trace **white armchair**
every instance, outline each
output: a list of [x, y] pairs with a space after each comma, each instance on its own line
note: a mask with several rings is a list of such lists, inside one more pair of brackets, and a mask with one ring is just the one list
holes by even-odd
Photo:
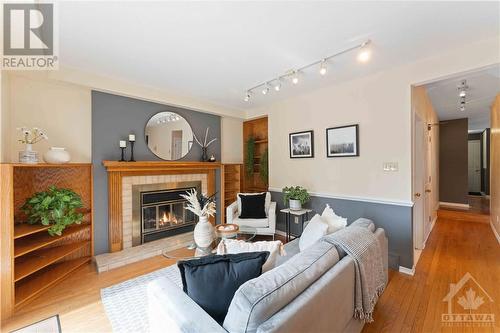
[[[228, 224], [237, 224], [241, 226], [247, 226], [251, 227], [256, 228], [258, 235], [265, 235], [274, 236], [276, 229], [276, 202], [271, 202], [271, 196], [269, 192], [267, 192], [265, 204], [266, 218], [260, 219], [241, 219], [239, 218], [241, 210], [241, 201], [238, 195], [237, 197], [238, 199], [226, 208], [226, 216]], [[255, 193], [238, 193], [241, 194], [257, 194]]]

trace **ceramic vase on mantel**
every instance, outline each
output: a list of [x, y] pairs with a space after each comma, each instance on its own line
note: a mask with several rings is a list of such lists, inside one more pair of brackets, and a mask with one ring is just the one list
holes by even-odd
[[25, 144], [25, 150], [23, 151], [19, 151], [19, 155], [18, 155], [20, 164], [21, 163], [28, 164], [35, 164], [39, 161], [37, 152], [32, 150], [32, 144]]
[[46, 163], [55, 164], [62, 164], [67, 163], [70, 161], [71, 157], [69, 153], [67, 152], [65, 148], [59, 147], [51, 147], [43, 156], [43, 158]]
[[204, 250], [208, 250], [214, 240], [215, 236], [215, 230], [213, 226], [209, 221], [207, 216], [199, 216], [199, 221], [196, 225], [194, 229], [194, 240], [198, 248]]

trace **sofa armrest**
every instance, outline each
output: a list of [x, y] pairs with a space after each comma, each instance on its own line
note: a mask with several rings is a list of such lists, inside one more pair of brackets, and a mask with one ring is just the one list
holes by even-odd
[[276, 202], [271, 202], [269, 209], [268, 216], [268, 222], [270, 231], [274, 232], [276, 229]]
[[148, 300], [148, 317], [150, 332], [158, 333], [162, 332], [177, 332], [188, 333], [203, 332], [226, 333], [226, 330], [222, 327], [195, 302], [180, 288], [167, 278], [163, 277], [150, 282], [147, 286]]
[[238, 206], [237, 201], [235, 201], [226, 208], [226, 223], [228, 224], [232, 224], [233, 222], [234, 217], [237, 215], [238, 211]]

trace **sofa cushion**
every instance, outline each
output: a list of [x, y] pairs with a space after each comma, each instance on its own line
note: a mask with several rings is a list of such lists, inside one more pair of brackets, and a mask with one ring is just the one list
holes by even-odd
[[320, 215], [316, 214], [306, 226], [303, 231], [299, 241], [299, 245], [300, 251], [303, 251], [317, 242], [324, 236], [328, 233], [328, 228], [329, 228], [328, 224], [323, 221]]
[[237, 290], [229, 307], [223, 326], [228, 332], [255, 332], [260, 325], [293, 300], [332, 267], [338, 262], [338, 254], [334, 246], [325, 242], [318, 242], [303, 252], [296, 255], [283, 264], [263, 274], [259, 277], [246, 282]]
[[247, 226], [257, 228], [268, 228], [269, 226], [269, 222], [268, 218], [260, 219], [241, 219], [237, 217], [233, 219], [233, 223], [242, 226]]
[[242, 219], [263, 219], [267, 218], [266, 210], [265, 209], [265, 205], [266, 193], [263, 193], [255, 195], [248, 195], [238, 194], [238, 197], [241, 203], [241, 208], [239, 218]]
[[263, 265], [269, 256], [269, 252], [250, 252], [237, 254], [207, 256], [202, 258], [185, 261], [179, 261], [178, 265], [181, 275], [184, 292], [220, 324], [222, 324], [228, 308], [235, 292], [245, 282], [261, 275]]
[[327, 204], [321, 215], [322, 218], [325, 223], [328, 224], [328, 232], [326, 233], [330, 234], [335, 232], [346, 227], [347, 223], [347, 219], [337, 215], [330, 206], [331, 205]]
[[217, 247], [217, 255], [232, 254], [250, 252], [257, 252], [266, 251], [270, 253], [270, 254], [266, 262], [262, 267], [262, 271], [265, 272], [275, 267], [276, 263], [277, 257], [285, 255], [284, 247], [282, 242], [278, 240], [274, 241], [265, 241], [249, 242], [244, 240], [230, 239], [222, 239]]
[[[265, 211], [267, 216], [268, 214], [271, 203], [271, 196], [270, 192], [261, 192], [257, 193], [240, 193], [238, 194], [249, 195], [256, 195], [264, 193], [266, 193], [265, 204]], [[241, 201], [238, 195], [237, 198], [238, 213], [241, 213], [242, 209]]]

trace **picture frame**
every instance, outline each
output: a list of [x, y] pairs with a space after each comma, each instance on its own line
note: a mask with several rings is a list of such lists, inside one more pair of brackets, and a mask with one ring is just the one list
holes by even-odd
[[353, 125], [349, 125], [329, 128], [326, 129], [326, 153], [328, 158], [339, 157], [356, 157], [360, 155], [359, 146], [359, 127], [358, 123]]
[[312, 129], [308, 131], [295, 132], [289, 134], [289, 150], [290, 158], [314, 158], [314, 133]]

